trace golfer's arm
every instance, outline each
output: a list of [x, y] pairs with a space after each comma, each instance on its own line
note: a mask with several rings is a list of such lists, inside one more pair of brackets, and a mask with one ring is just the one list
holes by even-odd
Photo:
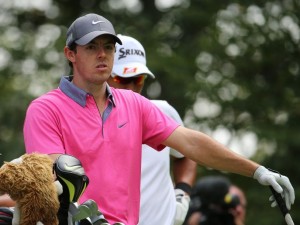
[[191, 186], [193, 186], [196, 178], [197, 172], [197, 166], [196, 162], [195, 162], [190, 159], [186, 157], [181, 158], [177, 158], [173, 157], [173, 176], [175, 185], [179, 183], [185, 183]]
[[53, 161], [57, 161], [55, 160], [62, 154], [49, 154], [49, 156]]
[[4, 195], [0, 195], [0, 207], [14, 207], [16, 202], [10, 198], [11, 197], [7, 194], [2, 194]]
[[210, 137], [203, 133], [180, 126], [174, 130], [174, 131], [163, 143], [163, 144], [173, 148], [180, 152], [187, 157], [197, 162], [198, 164], [212, 168], [222, 171], [225, 171], [238, 174], [245, 176], [252, 177], [255, 171], [259, 165], [258, 164], [239, 155], [230, 150], [223, 145], [216, 141]]

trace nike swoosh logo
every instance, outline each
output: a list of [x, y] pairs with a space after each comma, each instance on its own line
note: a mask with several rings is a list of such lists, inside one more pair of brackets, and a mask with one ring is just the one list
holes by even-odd
[[92, 24], [94, 25], [100, 23], [104, 23], [104, 21], [99, 21], [101, 20], [97, 21], [94, 21], [93, 19]]
[[124, 123], [120, 124], [119, 123], [118, 128], [121, 128], [127, 124], [127, 122]]
[[81, 169], [83, 167], [79, 165], [76, 165], [70, 166], [65, 163], [65, 169], [68, 171], [74, 171], [78, 169]]

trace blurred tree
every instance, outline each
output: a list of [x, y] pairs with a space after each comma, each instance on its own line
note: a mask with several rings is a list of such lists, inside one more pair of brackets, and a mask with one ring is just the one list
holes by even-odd
[[0, 80], [0, 102], [1, 106], [0, 117], [0, 151], [2, 154], [1, 161], [7, 161], [17, 157], [25, 152], [23, 144], [22, 129], [26, 108], [30, 101], [36, 96], [51, 88], [56, 80], [54, 79], [60, 76], [63, 65], [58, 62], [62, 62], [63, 56], [60, 49], [59, 53], [55, 47], [57, 39], [61, 36], [61, 30], [55, 25], [51, 24], [51, 20], [45, 15], [47, 10], [51, 8], [49, 5], [42, 5], [29, 1], [1, 1], [0, 15], [1, 19], [0, 30], [0, 69], [1, 73]]
[[[188, 90], [187, 95], [192, 99], [194, 104], [187, 107], [186, 116], [190, 125], [198, 129], [210, 132], [224, 127], [231, 132], [232, 136], [242, 136], [250, 132], [255, 134], [258, 139], [258, 151], [254, 159], [261, 162], [265, 159], [264, 164], [289, 175], [299, 194], [299, 184], [296, 177], [298, 173], [296, 163], [299, 159], [297, 152], [299, 141], [297, 129], [299, 122], [299, 80], [299, 5], [298, 1], [266, 2], [262, 4], [232, 3], [223, 8], [213, 12], [202, 26], [197, 26], [200, 22], [198, 16], [192, 17], [194, 11], [200, 11], [200, 3], [203, 10], [203, 1], [192, 1], [188, 10], [180, 9], [173, 26], [181, 23], [182, 35], [178, 42], [178, 46], [174, 50], [175, 57], [181, 56], [180, 63], [181, 68], [165, 66], [163, 68], [170, 71], [174, 68], [173, 74], [182, 71], [187, 71], [185, 78], [192, 81], [187, 83], [181, 80], [181, 85], [187, 84], [183, 90]], [[266, 219], [259, 224], [282, 224], [281, 214], [276, 212], [275, 216]], [[256, 198], [250, 200], [250, 204], [257, 205], [261, 204], [260, 192], [253, 192], [249, 190]], [[249, 223], [254, 222], [261, 208], [251, 209], [253, 214], [249, 214]], [[274, 213], [273, 209], [269, 209], [265, 213], [270, 214]], [[179, 93], [179, 88], [169, 88]], [[208, 5], [203, 11], [210, 12]], [[185, 103], [181, 102], [172, 105], [181, 105]], [[206, 3], [213, 7], [213, 3]], [[292, 210], [297, 211], [297, 206]]]

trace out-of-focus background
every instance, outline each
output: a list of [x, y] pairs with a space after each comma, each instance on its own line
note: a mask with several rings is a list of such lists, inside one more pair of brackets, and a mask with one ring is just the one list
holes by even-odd
[[[147, 79], [144, 94], [150, 99], [165, 99], [178, 110], [187, 127], [203, 131], [230, 147], [234, 151], [289, 176], [296, 190], [296, 202], [291, 212], [295, 224], [300, 223], [299, 205], [297, 199], [300, 195], [300, 170], [297, 166], [300, 158], [300, 56], [299, 48], [300, 32], [299, 24], [300, 16], [300, 0], [243, 1], [185, 0], [78, 0], [0, 0], [0, 150], [2, 154], [0, 161], [9, 161], [24, 153], [22, 129], [26, 108], [32, 99], [58, 86], [61, 75], [69, 75], [69, 69], [63, 54], [67, 28], [76, 17], [91, 12], [98, 13], [109, 19], [114, 25], [117, 33], [129, 35], [139, 39], [146, 49], [148, 66], [156, 76], [155, 80]], [[245, 190], [248, 199], [247, 216], [247, 224], [270, 225], [279, 225], [285, 223], [278, 209], [269, 207], [269, 189], [248, 178], [228, 174], [231, 180]], [[198, 177], [219, 173], [199, 166]]]

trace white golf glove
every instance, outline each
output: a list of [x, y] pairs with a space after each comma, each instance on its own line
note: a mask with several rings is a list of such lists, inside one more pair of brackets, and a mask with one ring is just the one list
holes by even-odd
[[[291, 209], [291, 205], [294, 204], [295, 198], [295, 194], [294, 189], [290, 182], [288, 177], [282, 175], [275, 171], [274, 172], [268, 169], [263, 166], [259, 166], [256, 170], [253, 177], [254, 179], [258, 180], [259, 183], [263, 185], [268, 185], [273, 187], [275, 191], [281, 194], [285, 201], [287, 209], [289, 210]], [[272, 201], [271, 207], [275, 207], [277, 204], [273, 196], [271, 196], [269, 200]]]
[[176, 203], [176, 211], [174, 225], [182, 225], [184, 221], [187, 214], [189, 208], [190, 198], [183, 190], [179, 189], [175, 189]]

